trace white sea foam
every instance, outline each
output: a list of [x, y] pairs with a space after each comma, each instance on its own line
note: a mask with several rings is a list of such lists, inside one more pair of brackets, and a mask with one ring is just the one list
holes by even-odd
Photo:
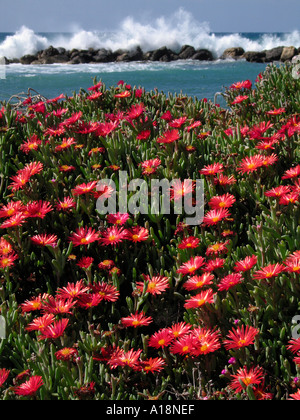
[[18, 58], [26, 54], [32, 54], [51, 45], [55, 47], [63, 47], [69, 50], [73, 49], [104, 48], [115, 51], [119, 49], [132, 49], [138, 46], [144, 51], [148, 51], [165, 46], [177, 52], [181, 46], [188, 44], [198, 48], [205, 48], [213, 52], [216, 57], [220, 56], [226, 48], [235, 47], [242, 47], [246, 51], [260, 51], [273, 48], [277, 46], [291, 46], [300, 47], [300, 31], [294, 31], [284, 35], [266, 34], [255, 40], [237, 33], [223, 35], [211, 33], [208, 22], [198, 22], [193, 15], [181, 8], [168, 18], [163, 16], [148, 24], [142, 23], [129, 16], [120, 24], [119, 29], [114, 32], [108, 32], [88, 31], [78, 28], [68, 35], [64, 34], [48, 37], [38, 34], [24, 26], [13, 35], [7, 37], [0, 45], [0, 55], [9, 58]]

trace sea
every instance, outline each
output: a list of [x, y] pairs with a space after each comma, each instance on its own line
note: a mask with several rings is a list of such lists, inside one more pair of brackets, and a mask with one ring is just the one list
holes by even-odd
[[183, 45], [191, 45], [196, 48], [205, 48], [213, 52], [216, 60], [212, 62], [203, 62], [191, 60], [172, 61], [168, 63], [156, 62], [144, 62], [85, 64], [20, 65], [20, 64], [0, 65], [0, 102], [9, 101], [12, 95], [27, 93], [29, 88], [50, 99], [56, 97], [62, 93], [69, 96], [91, 86], [94, 79], [100, 80], [108, 87], [115, 85], [121, 80], [132, 86], [143, 87], [147, 92], [156, 90], [169, 94], [181, 94], [203, 99], [214, 100], [216, 92], [222, 92], [234, 82], [246, 80], [251, 80], [254, 84], [258, 75], [265, 70], [267, 64], [249, 63], [244, 60], [224, 60], [218, 59], [226, 48], [241, 47], [246, 51], [260, 51], [280, 46], [291, 46], [300, 47], [300, 34], [298, 30], [288, 33], [225, 33], [211, 32], [208, 26], [191, 20], [189, 14], [178, 18], [182, 22], [169, 28], [167, 23], [154, 26], [137, 24], [133, 19], [129, 18], [115, 32], [103, 31], [90, 31], [79, 29], [69, 33], [39, 33], [25, 26], [14, 33], [0, 33], [0, 57], [17, 58], [27, 54], [33, 54], [50, 46], [72, 49], [105, 48], [115, 51], [119, 49], [131, 49], [139, 45], [144, 52], [164, 46], [178, 52]]

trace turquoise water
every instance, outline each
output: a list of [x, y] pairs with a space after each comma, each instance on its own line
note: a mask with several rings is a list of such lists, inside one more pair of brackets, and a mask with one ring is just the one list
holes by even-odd
[[221, 61], [200, 63], [185, 61], [178, 61], [170, 63], [123, 63], [67, 65], [51, 65], [27, 66], [16, 64], [5, 66], [5, 78], [0, 80], [0, 101], [8, 101], [12, 94], [27, 92], [30, 87], [49, 99], [62, 93], [72, 96], [74, 92], [79, 92], [80, 88], [86, 89], [91, 86], [95, 77], [105, 83], [107, 87], [117, 84], [120, 79], [133, 86], [143, 87], [148, 91], [157, 89], [166, 93], [181, 93], [201, 99], [205, 98], [213, 100], [216, 92], [224, 90], [225, 86], [229, 86], [235, 82], [249, 79], [255, 82], [257, 75], [265, 69], [266, 65], [253, 63]]
[[[143, 87], [148, 91], [157, 89], [166, 93], [181, 93], [201, 99], [205, 98], [213, 100], [216, 92], [223, 91], [225, 86], [229, 86], [235, 82], [249, 79], [254, 83], [258, 74], [266, 68], [265, 64], [217, 60], [212, 62], [178, 61], [167, 63], [124, 63], [65, 65], [33, 65], [28, 66], [17, 64], [6, 66], [0, 66], [0, 101], [8, 101], [11, 95], [27, 91], [30, 87], [49, 99], [64, 93], [69, 96], [83, 88], [88, 89], [95, 77], [105, 83], [107, 87], [114, 85], [121, 79], [133, 86]], [[36, 33], [29, 28], [23, 27], [15, 33], [0, 33], [0, 57], [19, 58], [26, 54], [33, 54], [51, 45], [68, 49], [77, 48], [81, 49], [102, 47], [115, 50], [124, 46], [129, 48], [139, 43], [144, 51], [162, 46], [161, 41], [170, 48], [177, 49], [184, 44], [192, 45], [196, 48], [207, 48], [218, 58], [227, 47], [242, 46], [246, 51], [269, 49], [279, 45], [293, 45], [300, 44], [300, 33], [296, 31], [290, 34], [272, 33], [243, 33], [237, 34], [211, 33], [205, 29], [201, 23], [195, 22], [189, 14], [183, 14], [174, 30], [173, 26], [166, 26], [162, 34], [162, 29], [152, 24], [152, 37], [147, 35], [150, 28], [141, 27], [139, 33], [135, 26], [126, 32], [123, 27], [115, 33], [106, 33], [86, 31], [81, 31], [74, 33]], [[180, 30], [182, 23], [181, 18], [186, 22], [185, 28], [191, 28], [183, 34]]]

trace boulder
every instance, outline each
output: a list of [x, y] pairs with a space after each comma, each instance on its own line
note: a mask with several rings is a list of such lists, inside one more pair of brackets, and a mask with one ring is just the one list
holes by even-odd
[[187, 59], [191, 59], [196, 52], [195, 48], [191, 46], [187, 45], [184, 45], [181, 49], [178, 54], [178, 58], [183, 60]]
[[106, 63], [114, 61], [115, 57], [112, 51], [102, 48], [95, 52], [94, 59], [95, 62], [98, 63]]
[[268, 50], [264, 51], [266, 55], [265, 58], [265, 62], [270, 62], [279, 61], [281, 57], [284, 48], [283, 46], [281, 47], [277, 47], [270, 50]]
[[123, 52], [115, 58], [117, 62], [123, 61], [127, 62], [132, 61], [139, 61], [143, 60], [144, 55], [143, 52], [140, 47], [136, 47], [134, 50], [126, 51]]
[[37, 56], [35, 55], [26, 55], [20, 58], [20, 63], [25, 65], [29, 65], [30, 64], [34, 61], [37, 60]]
[[52, 46], [51, 46], [46, 49], [38, 53], [38, 57], [44, 58], [59, 55], [59, 53], [58, 49], [57, 49]]
[[236, 47], [232, 48], [229, 48], [225, 50], [220, 58], [222, 59], [226, 59], [231, 58], [236, 60], [242, 57], [245, 52], [245, 50], [241, 47]]
[[266, 52], [260, 52], [248, 51], [250, 52], [246, 52], [242, 57], [246, 59], [249, 62], [254, 62], [261, 63], [265, 62], [266, 54]]
[[291, 46], [292, 47], [284, 47], [282, 53], [280, 60], [284, 62], [289, 61], [293, 59], [293, 57], [297, 55], [297, 49], [295, 47]]
[[213, 61], [214, 59], [212, 52], [206, 49], [200, 49], [195, 51], [197, 52], [191, 57], [193, 60], [206, 61]]
[[172, 51], [165, 46], [153, 51], [150, 55], [150, 61], [163, 61], [165, 62], [170, 61], [172, 60], [172, 56], [174, 56], [174, 55], [173, 51]]

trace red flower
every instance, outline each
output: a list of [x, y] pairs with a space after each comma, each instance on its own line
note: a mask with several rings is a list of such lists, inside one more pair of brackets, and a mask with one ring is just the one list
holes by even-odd
[[111, 270], [114, 266], [115, 265], [114, 261], [110, 260], [104, 260], [98, 265], [99, 269], [104, 270]]
[[146, 282], [147, 284], [146, 293], [148, 293], [152, 295], [159, 295], [169, 288], [169, 280], [167, 277], [159, 276], [153, 276], [152, 278], [148, 275], [143, 274], [144, 280], [144, 282], [136, 282], [137, 288], [141, 292], [143, 292]]
[[131, 96], [131, 92], [127, 90], [125, 90], [125, 91], [115, 95], [115, 98], [127, 98]]
[[221, 173], [219, 176], [214, 178], [214, 184], [216, 185], [225, 186], [232, 185], [236, 183], [236, 178], [232, 175], [228, 176], [224, 175]]
[[83, 114], [82, 111], [79, 111], [79, 112], [72, 114], [73, 115], [69, 118], [65, 120], [61, 123], [61, 126], [69, 127], [73, 125], [77, 122], [79, 121]]
[[148, 160], [141, 163], [141, 166], [143, 169], [142, 175], [146, 175], [148, 176], [152, 174], [156, 173], [158, 166], [162, 165], [161, 164], [161, 160], [157, 158], [149, 160]]
[[295, 393], [291, 394], [290, 393], [290, 398], [293, 400], [300, 400], [300, 390], [298, 389]]
[[73, 312], [70, 310], [75, 306], [76, 302], [73, 302], [73, 299], [65, 299], [57, 297], [55, 299], [53, 296], [49, 296], [47, 300], [43, 302], [42, 307], [42, 312], [55, 315], [60, 314], [68, 314], [73, 315]]
[[87, 184], [84, 183], [76, 186], [72, 191], [73, 195], [75, 196], [92, 193], [95, 189], [97, 185], [97, 181], [93, 181]]
[[94, 229], [86, 227], [81, 227], [83, 228], [78, 228], [75, 233], [74, 233], [69, 237], [69, 241], [72, 242], [75, 247], [83, 245], [87, 246], [89, 244], [99, 240], [100, 236], [99, 235]]
[[230, 88], [232, 90], [250, 89], [252, 88], [252, 82], [249, 80], [248, 80], [241, 82], [237, 82], [231, 85]]
[[136, 136], [137, 140], [143, 141], [147, 140], [150, 136], [151, 135], [151, 131], [149, 130], [145, 130], [141, 132]]
[[111, 227], [106, 229], [108, 230], [102, 232], [102, 236], [100, 239], [100, 244], [104, 246], [111, 245], [115, 246], [120, 243], [127, 238], [128, 233], [126, 229], [120, 228], [120, 229], [115, 226]]
[[124, 351], [119, 349], [112, 356], [108, 363], [111, 367], [113, 369], [119, 366], [123, 367], [127, 366], [137, 371], [140, 365], [140, 356], [143, 350], [139, 350], [135, 351], [132, 349], [125, 353]]
[[227, 245], [231, 242], [227, 241], [224, 243], [222, 242], [213, 244], [208, 247], [206, 251], [206, 255], [208, 256], [213, 255], [217, 256], [223, 253], [227, 253], [228, 252]]
[[44, 296], [41, 295], [34, 297], [30, 300], [26, 300], [25, 302], [20, 305], [22, 310], [22, 314], [33, 311], [37, 311], [41, 309], [43, 300], [47, 298], [49, 296], [46, 294], [42, 295]]
[[218, 330], [211, 330], [206, 328], [200, 327], [193, 329], [192, 333], [197, 340], [196, 343], [196, 349], [194, 353], [195, 356], [203, 355], [208, 354], [214, 352], [220, 348], [221, 347], [220, 338], [220, 331]]
[[128, 317], [121, 318], [121, 320], [122, 324], [126, 327], [132, 327], [136, 328], [140, 326], [148, 326], [151, 322], [152, 324], [152, 318], [150, 317], [146, 317], [144, 313], [143, 312], [141, 313], [136, 312], [135, 314], [132, 314]]
[[161, 330], [152, 335], [149, 340], [148, 345], [149, 347], [153, 347], [157, 349], [166, 347], [172, 342], [174, 337], [173, 336], [169, 329], [165, 328]]
[[55, 355], [57, 360], [70, 361], [74, 360], [75, 356], [79, 355], [78, 354], [78, 350], [74, 348], [64, 347], [64, 348], [56, 352]]
[[56, 247], [57, 245], [57, 241], [58, 239], [56, 235], [52, 235], [42, 234], [40, 235], [36, 235], [31, 238], [31, 240], [34, 244], [42, 246], [49, 246]]
[[65, 287], [57, 289], [57, 295], [65, 299], [78, 299], [88, 291], [90, 290], [89, 287], [84, 286], [83, 280], [81, 280], [74, 283], [68, 283]]
[[207, 289], [209, 290], [201, 291], [200, 293], [193, 297], [187, 300], [184, 306], [186, 309], [190, 309], [199, 308], [206, 304], [207, 303], [211, 304], [214, 303], [214, 297], [216, 296], [216, 292], [215, 294], [212, 289]]
[[254, 255], [250, 256], [248, 256], [243, 260], [237, 262], [234, 267], [234, 271], [239, 272], [244, 272], [250, 270], [257, 262], [257, 257]]
[[211, 272], [217, 270], [218, 268], [222, 268], [224, 266], [225, 260], [221, 258], [216, 258], [212, 260], [209, 260], [203, 269], [208, 272]]
[[182, 273], [180, 274], [186, 275], [187, 274], [192, 275], [203, 266], [205, 261], [203, 257], [199, 256], [195, 256], [197, 257], [192, 257], [189, 261], [183, 264], [177, 271], [177, 273]]
[[10, 267], [14, 265], [14, 261], [18, 259], [18, 255], [13, 252], [12, 252], [9, 254], [0, 256], [0, 269], [4, 269], [8, 267]]
[[28, 331], [42, 331], [54, 322], [55, 318], [53, 314], [45, 314], [44, 316], [34, 319], [25, 329]]
[[293, 258], [295, 259], [290, 259], [285, 262], [286, 268], [285, 266], [285, 271], [293, 273], [300, 273], [300, 258]]
[[173, 118], [171, 113], [169, 110], [165, 112], [160, 118], [168, 122], [170, 122], [172, 119]]
[[210, 176], [211, 175], [215, 175], [223, 172], [224, 170], [223, 164], [218, 163], [214, 163], [214, 164], [206, 166], [198, 172], [201, 174]]
[[189, 133], [192, 129], [194, 129], [198, 127], [202, 126], [202, 125], [201, 121], [197, 121], [193, 122], [190, 126], [186, 127], [186, 129]]
[[278, 108], [280, 109], [276, 109], [269, 111], [266, 112], [267, 115], [280, 115], [286, 112], [286, 109], [284, 108]]
[[173, 343], [170, 348], [170, 352], [174, 354], [179, 354], [184, 356], [186, 355], [190, 355], [195, 354], [197, 342], [196, 344], [196, 339], [192, 334], [188, 334], [180, 338]]
[[259, 331], [258, 329], [247, 325], [246, 327], [242, 326], [241, 328], [237, 326], [237, 329], [232, 329], [227, 336], [227, 340], [224, 340], [224, 344], [226, 349], [229, 350], [236, 350], [254, 344], [255, 338], [258, 335]]
[[69, 319], [64, 318], [58, 321], [57, 321], [43, 329], [41, 335], [38, 339], [39, 340], [52, 339], [56, 339], [62, 336], [69, 323]]
[[117, 213], [115, 214], [108, 214], [107, 217], [107, 222], [112, 224], [119, 225], [124, 225], [127, 221], [129, 219], [129, 215], [128, 213], [120, 214], [122, 213]]
[[169, 126], [173, 128], [181, 128], [182, 125], [186, 122], [187, 118], [188, 117], [181, 117], [177, 119], [175, 119], [169, 122]]
[[192, 277], [188, 280], [186, 282], [183, 286], [186, 290], [190, 291], [200, 289], [204, 287], [204, 286], [211, 285], [214, 278], [214, 276], [212, 274], [208, 273], [204, 273], [203, 275], [199, 276], [194, 276]]
[[233, 102], [232, 101], [231, 105], [239, 104], [249, 99], [249, 96], [246, 95], [242, 96], [244, 95], [240, 95], [238, 96], [237, 96]]
[[296, 338], [298, 339], [293, 339], [288, 342], [290, 344], [287, 347], [287, 349], [291, 351], [291, 352], [295, 354], [300, 352], [300, 338]]
[[75, 139], [73, 138], [63, 138], [63, 139], [62, 143], [55, 147], [55, 152], [57, 152], [65, 150], [69, 148], [73, 145], [77, 143]]
[[145, 109], [145, 107], [143, 103], [139, 103], [141, 104], [132, 105], [132, 106], [128, 112], [127, 114], [127, 118], [130, 120], [133, 120], [138, 118], [144, 113]]
[[297, 192], [291, 192], [293, 193], [286, 194], [280, 197], [279, 204], [284, 205], [294, 204], [298, 202], [299, 200], [299, 193]]
[[171, 130], [164, 132], [162, 136], [158, 138], [157, 143], [168, 144], [172, 143], [178, 140], [179, 140], [180, 136], [179, 131], [176, 129], [172, 130]]
[[185, 335], [190, 332], [191, 328], [191, 325], [184, 322], [179, 322], [181, 323], [178, 323], [169, 328], [168, 329], [173, 336], [175, 338], [179, 338]]
[[42, 143], [42, 141], [38, 139], [37, 135], [35, 133], [31, 138], [24, 142], [23, 143], [20, 147], [20, 150], [27, 154], [31, 151], [34, 150], [38, 150], [39, 147]]
[[212, 209], [225, 208], [230, 208], [234, 204], [236, 200], [234, 196], [228, 193], [221, 196], [215, 196], [211, 198], [208, 204]]
[[25, 207], [23, 203], [20, 201], [15, 201], [17, 202], [11, 201], [5, 206], [6, 205], [2, 205], [2, 207], [0, 211], [0, 218], [12, 217], [13, 216], [17, 214], [22, 213]]
[[0, 389], [6, 381], [10, 373], [10, 371], [4, 368], [0, 369]]
[[88, 96], [87, 95], [87, 100], [88, 100], [92, 101], [97, 99], [101, 97], [102, 95], [103, 97], [103, 92], [96, 92], [92, 94]]
[[270, 197], [279, 198], [283, 195], [287, 194], [291, 192], [291, 187], [289, 186], [283, 186], [281, 185], [265, 192], [265, 196]]
[[184, 238], [182, 241], [178, 246], [179, 249], [194, 249], [198, 247], [200, 243], [200, 239], [193, 237], [195, 236], [190, 236], [192, 237]]
[[79, 307], [86, 309], [89, 309], [93, 307], [97, 307], [101, 302], [103, 299], [101, 295], [97, 293], [90, 293], [92, 294], [88, 294], [82, 295], [80, 296], [77, 303]]
[[89, 257], [83, 257], [77, 262], [79, 263], [75, 264], [81, 268], [86, 269], [90, 268], [93, 263], [94, 259], [95, 258]]
[[34, 396], [37, 392], [40, 387], [44, 385], [43, 380], [41, 376], [32, 376], [29, 380], [18, 386], [14, 388], [14, 391], [16, 395], [23, 396]]
[[229, 383], [229, 387], [237, 393], [241, 393], [244, 390], [249, 386], [254, 385], [260, 385], [262, 382], [264, 378], [264, 374], [262, 368], [258, 367], [253, 368], [253, 367], [248, 370], [247, 367], [244, 367], [239, 369], [236, 375], [231, 375], [232, 379], [230, 385]]
[[76, 203], [74, 199], [70, 197], [64, 197], [63, 201], [58, 201], [58, 203], [56, 205], [56, 209], [59, 211], [65, 211], [74, 208], [76, 208]]
[[203, 219], [203, 224], [207, 226], [213, 226], [217, 224], [223, 220], [224, 219], [228, 218], [230, 215], [230, 214], [227, 209], [221, 208], [219, 209], [215, 209], [207, 212]]
[[110, 302], [114, 302], [118, 300], [120, 294], [116, 287], [112, 285], [103, 282], [97, 283], [96, 283], [90, 286], [93, 292], [101, 297], [101, 300], [104, 300]]
[[148, 229], [139, 226], [135, 226], [130, 229], [127, 230], [126, 239], [131, 241], [135, 243], [140, 242], [147, 241], [149, 237], [149, 233]]
[[219, 291], [223, 291], [225, 290], [227, 291], [233, 287], [241, 283], [242, 283], [243, 279], [241, 274], [240, 273], [236, 273], [234, 274], [230, 274], [223, 278], [218, 285], [218, 289]]
[[159, 372], [164, 369], [165, 364], [166, 365], [165, 361], [161, 358], [150, 358], [146, 360], [141, 362], [141, 369], [148, 374], [149, 372], [156, 373], [154, 372]]
[[37, 218], [44, 219], [47, 214], [52, 211], [53, 211], [53, 208], [50, 202], [46, 201], [38, 200], [40, 201], [34, 201], [27, 204], [26, 209], [24, 212], [25, 215], [30, 218]]
[[275, 264], [271, 264], [259, 270], [254, 273], [253, 278], [257, 280], [270, 279], [276, 277], [282, 272], [284, 271], [284, 266], [281, 264], [277, 263]]
[[244, 158], [241, 162], [240, 165], [241, 166], [237, 168], [239, 172], [243, 173], [247, 173], [256, 171], [259, 168], [263, 166], [264, 157], [261, 155], [255, 155], [253, 156]]

